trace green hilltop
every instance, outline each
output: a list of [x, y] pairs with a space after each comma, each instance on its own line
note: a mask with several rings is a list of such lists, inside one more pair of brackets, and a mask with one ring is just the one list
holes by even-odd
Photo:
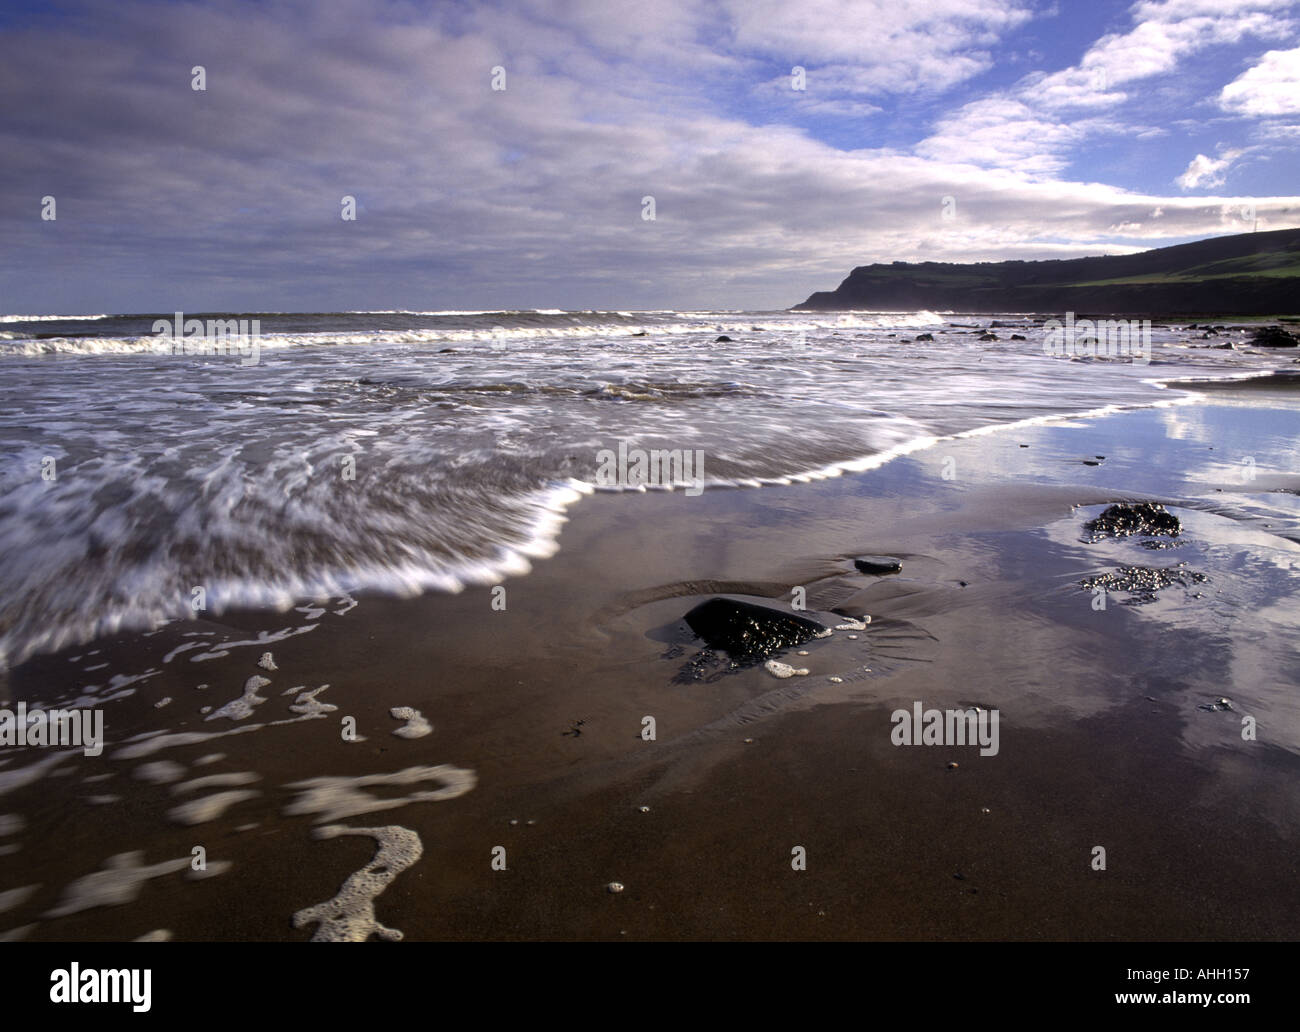
[[1285, 229], [1212, 238], [1128, 255], [1058, 260], [960, 264], [931, 262], [876, 264], [855, 268], [835, 291], [815, 293], [793, 310], [865, 309], [876, 310], [946, 309], [970, 312], [1082, 312], [1148, 315], [1276, 315], [1300, 311], [1300, 229]]

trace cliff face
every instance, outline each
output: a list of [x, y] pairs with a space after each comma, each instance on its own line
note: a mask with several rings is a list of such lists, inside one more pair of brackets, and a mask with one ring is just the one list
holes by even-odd
[[835, 291], [815, 293], [793, 310], [862, 309], [887, 310], [946, 309], [974, 312], [1107, 312], [1129, 314], [1189, 314], [1268, 315], [1300, 311], [1300, 228], [1214, 238], [1130, 255], [1052, 261], [984, 263], [965, 265], [933, 262], [880, 264], [855, 268]]

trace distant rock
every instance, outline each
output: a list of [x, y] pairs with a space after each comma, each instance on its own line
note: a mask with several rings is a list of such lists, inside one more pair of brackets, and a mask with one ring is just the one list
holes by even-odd
[[1096, 541], [1106, 537], [1125, 537], [1136, 534], [1178, 536], [1182, 530], [1178, 517], [1168, 511], [1160, 503], [1118, 503], [1107, 508], [1101, 515], [1085, 524], [1085, 529], [1090, 536], [1089, 540]]
[[733, 659], [747, 661], [764, 660], [782, 648], [794, 647], [829, 633], [829, 629], [817, 621], [784, 609], [718, 596], [700, 604], [685, 615], [685, 621], [692, 631], [710, 647], [727, 652]]
[[715, 342], [732, 342], [732, 338], [726, 335], [720, 335], [715, 338]]
[[901, 572], [902, 560], [892, 556], [871, 555], [854, 558], [854, 564], [858, 571], [868, 574], [881, 575]]
[[1012, 334], [1010, 339], [1014, 341], [1023, 341], [1027, 339], [1025, 336], [1018, 334]]
[[1269, 326], [1257, 329], [1250, 343], [1260, 347], [1293, 347], [1300, 346], [1300, 338], [1278, 326]]
[[984, 332], [979, 339], [981, 341], [995, 341], [999, 340], [998, 336], [991, 332]]
[[912, 339], [916, 342], [933, 341], [934, 339], [932, 334], [928, 333], [922, 333]]

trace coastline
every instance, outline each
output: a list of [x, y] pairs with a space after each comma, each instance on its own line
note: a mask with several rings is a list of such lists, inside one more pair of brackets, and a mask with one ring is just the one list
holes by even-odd
[[[88, 674], [68, 660], [97, 649], [110, 674], [158, 673], [99, 693], [137, 690], [108, 703], [105, 755], [60, 761], [25, 786], [12, 776], [33, 758], [0, 752], [0, 813], [21, 815], [20, 849], [0, 857], [2, 890], [38, 886], [0, 916], [0, 931], [35, 939], [129, 939], [165, 927], [176, 939], [305, 939], [290, 915], [327, 899], [376, 852], [370, 839], [317, 840], [323, 810], [291, 815], [305, 778], [384, 776], [425, 764], [473, 772], [475, 786], [459, 795], [352, 815], [349, 826], [399, 825], [420, 835], [425, 855], [374, 900], [379, 920], [410, 938], [1287, 939], [1300, 929], [1295, 857], [1300, 729], [1288, 690], [1300, 677], [1282, 630], [1295, 607], [1300, 475], [1290, 468], [1300, 406], [1295, 390], [1235, 392], [1224, 386], [1184, 403], [969, 432], [858, 473], [784, 487], [591, 496], [570, 511], [557, 554], [505, 585], [505, 609], [493, 609], [493, 590], [330, 604], [312, 631], [258, 644], [256, 634], [298, 622], [285, 614], [235, 613], [40, 656], [11, 671], [6, 696], [32, 702], [83, 694]], [[674, 681], [697, 648], [679, 622], [693, 604], [720, 593], [782, 601], [804, 585], [810, 610], [869, 613], [871, 626], [805, 645], [808, 676], [779, 681], [759, 666], [700, 680]], [[231, 868], [195, 881], [171, 872], [139, 884], [138, 902], [49, 917], [71, 884], [112, 856], [141, 849], [149, 865], [188, 855], [196, 844]], [[890, 713], [919, 701], [938, 708], [980, 705], [1002, 713], [1001, 752], [981, 759], [975, 749], [892, 746]], [[1145, 553], [1131, 540], [1083, 544], [1079, 527], [1108, 503], [1141, 497], [1167, 503], [1184, 521], [1181, 547]], [[1153, 603], [1093, 609], [1081, 579], [1137, 561], [1163, 568], [1180, 561], [1209, 577], [1205, 586], [1167, 585]], [[188, 795], [135, 776], [141, 765], [164, 760], [183, 766], [183, 778], [256, 774], [222, 817], [189, 826], [169, 816]], [[254, 674], [271, 681], [244, 721], [204, 720], [197, 707], [229, 703]], [[174, 649], [205, 633], [252, 644], [200, 663]], [[899, 555], [902, 575], [875, 579], [853, 571], [853, 554]], [[396, 738], [392, 707], [415, 707], [434, 727], [425, 737]], [[338, 710], [293, 714], [284, 690], [329, 684], [314, 700]], [[149, 751], [163, 733], [239, 733]], [[1241, 741], [1232, 713], [1259, 719], [1259, 741]], [[366, 741], [343, 742], [337, 728], [350, 715]], [[1221, 694], [1235, 702], [1229, 713], [1198, 708]], [[437, 786], [377, 787], [383, 799]], [[791, 870], [792, 847], [807, 849], [807, 871]], [[657, 740], [642, 740], [643, 716], [656, 716]], [[1248, 454], [1257, 475], [1248, 485], [1236, 474]], [[1095, 846], [1107, 848], [1107, 870], [1090, 867]], [[506, 848], [506, 870], [490, 867], [494, 847]], [[270, 650], [278, 671], [255, 666]]]

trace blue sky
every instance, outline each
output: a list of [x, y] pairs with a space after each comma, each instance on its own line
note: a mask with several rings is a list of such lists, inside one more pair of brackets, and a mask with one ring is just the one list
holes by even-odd
[[[1300, 226], [1300, 5], [1272, 0], [1176, 0], [1132, 3], [1013, 0], [518, 0], [508, 3], [259, 0], [174, 3], [8, 3], [0, 12], [0, 231], [0, 311], [43, 312], [514, 308], [778, 308], [837, 284], [853, 266], [874, 261], [1027, 259], [1125, 252], [1230, 232]], [[358, 218], [341, 219], [342, 197], [356, 197]], [[56, 220], [40, 218], [44, 196], [56, 197]], [[206, 91], [191, 88], [194, 65], [204, 66]], [[491, 88], [495, 67], [505, 69], [505, 90]]]

